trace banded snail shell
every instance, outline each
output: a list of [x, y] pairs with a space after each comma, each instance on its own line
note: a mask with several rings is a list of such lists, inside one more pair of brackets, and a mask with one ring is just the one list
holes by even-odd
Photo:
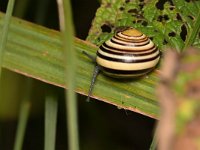
[[137, 30], [133, 28], [129, 28], [118, 32], [110, 39], [102, 44], [99, 48], [97, 52], [96, 61], [97, 63], [100, 67], [103, 72], [113, 77], [136, 77], [141, 76], [148, 73], [153, 70], [159, 61], [160, 57], [160, 52], [153, 42], [144, 34]]

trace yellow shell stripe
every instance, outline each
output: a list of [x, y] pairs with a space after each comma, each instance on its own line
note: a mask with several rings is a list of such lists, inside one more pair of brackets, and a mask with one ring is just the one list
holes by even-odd
[[155, 47], [153, 47], [147, 51], [138, 51], [140, 52], [136, 51], [128, 51], [120, 50], [116, 50], [111, 47], [112, 48], [106, 47], [108, 46], [103, 44], [100, 48], [99, 51], [101, 48], [102, 51], [106, 50], [104, 51], [109, 51], [109, 53], [113, 53], [111, 52], [118, 54], [116, 53], [123, 54], [135, 54], [135, 55], [139, 54], [137, 55], [141, 54], [141, 55], [154, 52], [155, 51], [157, 51], [157, 48]]
[[152, 48], [154, 45], [152, 41], [150, 41], [148, 45], [141, 46], [135, 47], [133, 43], [132, 47], [131, 45], [122, 45], [116, 44], [112, 42], [110, 41], [112, 40], [107, 40], [109, 41], [104, 42], [111, 47], [120, 49], [125, 50], [123, 49], [133, 51], [139, 50], [143, 51], [143, 50]]
[[126, 41], [121, 39], [121, 40], [118, 39], [114, 37], [111, 39], [111, 42], [119, 43], [119, 44], [133, 46], [138, 46], [147, 44], [151, 41], [148, 39], [147, 39], [143, 41], [137, 43], [130, 40], [131, 41]]
[[154, 53], [148, 55], [140, 56], [136, 56], [132, 55], [134, 56], [128, 55], [128, 54], [123, 56], [119, 55], [116, 55], [108, 53], [105, 52], [100, 49], [97, 51], [102, 55], [112, 58], [120, 59], [129, 60], [142, 60], [155, 57], [159, 54], [159, 51], [157, 51]]
[[158, 63], [160, 57], [158, 57], [154, 60], [146, 62], [138, 63], [128, 63], [118, 62], [106, 60], [99, 57], [97, 57], [97, 63], [101, 66], [112, 69], [121, 70], [141, 70], [145, 69], [152, 68]]

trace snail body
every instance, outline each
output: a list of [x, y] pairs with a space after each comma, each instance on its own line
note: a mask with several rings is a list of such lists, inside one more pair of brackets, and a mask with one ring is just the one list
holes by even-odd
[[134, 77], [138, 77], [146, 74], [152, 71], [155, 67], [159, 61], [160, 57], [160, 52], [153, 42], [146, 35], [135, 29], [131, 27], [125, 29], [118, 32], [110, 39], [104, 42], [98, 49], [96, 57], [94, 58], [85, 52], [84, 53], [96, 63], [96, 66], [94, 71], [92, 80], [89, 92], [88, 99], [90, 97], [94, 83], [99, 72], [100, 71], [112, 77], [121, 78]]

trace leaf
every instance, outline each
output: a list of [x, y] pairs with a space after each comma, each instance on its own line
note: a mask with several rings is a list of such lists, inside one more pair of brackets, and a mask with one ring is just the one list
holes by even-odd
[[[175, 48], [179, 51], [183, 50], [185, 41], [190, 38], [189, 34], [193, 32], [193, 26], [197, 20], [196, 14], [198, 14], [200, 10], [200, 1], [191, 1], [187, 2], [186, 0], [165, 0], [167, 1], [157, 0], [146, 1], [136, 0], [102, 0], [102, 5], [97, 11], [96, 16], [93, 21], [87, 40], [99, 46], [113, 34], [114, 30], [120, 26], [131, 26], [136, 28], [140, 30], [153, 39], [156, 45], [162, 50], [167, 46], [170, 46]], [[200, 40], [198, 35], [196, 38], [195, 43], [190, 43], [196, 47], [200, 47]], [[105, 28], [110, 28], [109, 30], [105, 30]], [[200, 32], [197, 30], [198, 34]]]
[[[16, 72], [39, 80], [45, 82], [62, 87], [64, 87], [64, 66], [62, 52], [60, 33], [56, 31], [39, 26], [16, 18], [12, 18], [9, 35], [8, 36], [8, 42], [6, 48], [5, 55], [3, 63], [3, 67]], [[158, 72], [154, 70], [154, 72], [142, 78], [137, 80], [125, 81], [117, 81], [100, 74], [96, 83], [94, 89], [92, 97], [97, 99], [119, 107], [120, 108], [131, 110], [154, 118], [158, 118], [159, 110], [158, 103], [155, 96], [155, 87], [159, 78], [158, 77]], [[75, 49], [77, 54], [78, 60], [77, 79], [76, 92], [86, 95], [88, 92], [92, 75], [94, 64], [86, 57], [82, 53], [83, 50], [89, 53], [94, 55], [97, 49], [95, 46], [87, 42], [75, 38]], [[0, 12], [0, 33], [2, 28], [2, 18], [4, 15]]]

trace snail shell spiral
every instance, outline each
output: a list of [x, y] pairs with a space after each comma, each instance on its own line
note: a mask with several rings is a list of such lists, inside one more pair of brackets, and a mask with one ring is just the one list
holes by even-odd
[[97, 52], [96, 61], [99, 66], [100, 66], [102, 71], [108, 75], [112, 76], [113, 77], [136, 77], [144, 75], [153, 70], [159, 61], [160, 57], [160, 52], [153, 42], [144, 34], [137, 30], [133, 28], [130, 28], [126, 29], [116, 33], [112, 38], [102, 44], [99, 48]]

